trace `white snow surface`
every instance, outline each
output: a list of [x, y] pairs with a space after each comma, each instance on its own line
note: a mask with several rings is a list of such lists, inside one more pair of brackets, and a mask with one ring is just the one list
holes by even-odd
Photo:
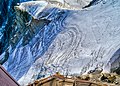
[[92, 0], [47, 0], [45, 1], [54, 2], [52, 1], [56, 2], [54, 1], [59, 2], [63, 4], [67, 3], [68, 4], [73, 7], [79, 7], [80, 8], [85, 6], [89, 4]]
[[[15, 6], [17, 7], [21, 10], [28, 12], [34, 19], [38, 19], [38, 14], [41, 12], [47, 7], [48, 3], [49, 2], [43, 1], [29, 1], [21, 3], [20, 4], [19, 6]], [[37, 9], [36, 10], [36, 8], [37, 8]]]
[[70, 6], [77, 7], [81, 8], [89, 4], [92, 0], [64, 0], [66, 4], [67, 2]]
[[[47, 75], [53, 74], [57, 71], [58, 71], [65, 75], [66, 73], [71, 74], [82, 74], [88, 71], [97, 67], [102, 68], [105, 70], [102, 72], [109, 72], [110, 68], [109, 63], [110, 59], [115, 52], [120, 48], [120, 23], [119, 19], [120, 15], [120, 1], [118, 0], [107, 0], [109, 1], [105, 3], [107, 4], [99, 4], [97, 5], [82, 11], [78, 10], [77, 11], [71, 10], [69, 14], [64, 22], [64, 30], [60, 33], [58, 35], [50, 46], [46, 53], [43, 56], [36, 60], [36, 61], [33, 65], [29, 70], [28, 73], [19, 80], [20, 83], [24, 83], [23, 80], [28, 80], [28, 82], [32, 80], [31, 77], [33, 76], [33, 72], [35, 74], [37, 74], [40, 65], [43, 60], [44, 62], [44, 66], [49, 69], [45, 72], [44, 70], [44, 74]], [[28, 78], [29, 76], [29, 80]]]
[[[101, 3], [83, 10], [70, 10], [70, 11], [67, 17], [64, 21], [62, 29], [63, 28], [62, 32], [60, 32], [49, 47], [47, 51], [34, 62], [28, 72], [23, 75], [19, 80], [20, 85], [25, 85], [32, 81], [36, 79], [36, 77], [39, 73], [46, 76], [53, 74], [58, 71], [62, 74], [66, 75], [67, 74], [83, 74], [92, 69], [97, 68], [95, 67], [103, 68], [103, 72], [109, 72], [110, 68], [109, 62], [113, 55], [120, 47], [120, 20], [119, 22], [120, 14], [120, 0], [106, 0], [106, 4]], [[28, 56], [27, 57], [28, 62], [20, 65], [29, 64], [32, 62], [33, 58], [30, 50], [29, 45], [26, 46], [19, 49], [20, 52], [14, 51], [11, 55], [14, 59], [15, 54], [22, 52], [21, 49], [28, 50], [26, 52]], [[36, 53], [40, 49], [38, 46], [42, 46], [40, 42], [37, 46], [38, 50], [36, 50], [36, 43], [33, 48]], [[19, 55], [18, 59], [15, 59], [19, 64], [21, 56], [23, 59], [23, 55]], [[38, 9], [36, 13], [40, 12]], [[21, 67], [18, 68], [22, 68], [22, 65]], [[27, 12], [31, 13], [28, 11], [27, 11]], [[33, 14], [36, 15], [38, 14]]]

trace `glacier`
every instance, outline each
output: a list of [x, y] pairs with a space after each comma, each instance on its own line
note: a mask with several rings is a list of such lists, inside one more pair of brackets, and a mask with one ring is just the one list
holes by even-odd
[[[120, 0], [96, 0], [95, 4], [91, 6], [81, 9], [81, 7], [74, 10], [66, 7], [62, 7], [55, 5], [57, 4], [52, 4], [46, 1], [29, 1], [21, 3], [17, 6], [13, 7], [15, 8], [16, 21], [15, 19], [15, 33], [11, 36], [10, 41], [6, 46], [8, 47], [9, 57], [7, 61], [3, 65], [7, 70], [21, 85], [25, 85], [37, 79], [45, 77], [53, 74], [59, 71], [62, 75], [80, 74], [84, 74], [93, 69], [98, 68], [103, 69], [103, 72], [110, 72], [112, 64], [119, 58], [120, 38], [120, 26], [119, 22], [120, 12]], [[5, 52], [1, 52], [0, 59], [5, 57]], [[76, 2], [75, 7], [80, 4]], [[91, 0], [86, 0], [86, 2], [91, 2]], [[2, 29], [4, 26], [2, 24]], [[118, 60], [117, 67], [118, 65], [119, 61]], [[63, 1], [60, 2], [63, 3]]]

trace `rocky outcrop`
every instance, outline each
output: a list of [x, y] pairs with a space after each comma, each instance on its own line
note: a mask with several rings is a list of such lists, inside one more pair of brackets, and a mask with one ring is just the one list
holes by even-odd
[[80, 79], [75, 77], [67, 78], [69, 77], [64, 77], [63, 75], [59, 75], [55, 74], [55, 75], [50, 76], [46, 78], [35, 80], [37, 81], [33, 81], [35, 82], [27, 85], [30, 86], [34, 86], [32, 85], [36, 86], [40, 86], [38, 85], [45, 86], [64, 86], [62, 85], [67, 86], [103, 86], [103, 85], [92, 82], [91, 81], [83, 80]]
[[76, 76], [66, 76], [66, 77], [62, 75], [55, 74], [45, 78], [35, 80], [35, 81], [27, 85], [30, 86], [34, 86], [32, 85], [36, 86], [40, 86], [38, 85], [45, 86], [63, 86], [64, 83], [64, 86], [119, 86], [120, 84], [120, 76], [116, 74], [110, 73], [106, 73], [92, 74], [91, 72], [91, 74]]
[[80, 75], [82, 76], [77, 76], [77, 78], [84, 80], [86, 80], [86, 78], [90, 77], [89, 78], [88, 82], [89, 81], [90, 81], [98, 84], [104, 86], [112, 86], [110, 85], [115, 86], [119, 86], [120, 84], [120, 76], [114, 73], [100, 73], [96, 74], [90, 73], [92, 74]]
[[[14, 6], [18, 4], [16, 3], [20, 3], [26, 1], [24, 0], [4, 0], [0, 1], [0, 9], [1, 7], [0, 12], [0, 48], [1, 46], [0, 51], [0, 55], [11, 45], [11, 41], [14, 40], [12, 38], [17, 35], [15, 35], [16, 33], [16, 27], [18, 29], [16, 26], [16, 16], [14, 15], [16, 15], [15, 11]], [[15, 41], [17, 39], [16, 37]], [[30, 0], [25, 0], [28, 1]], [[13, 44], [12, 45], [13, 47]]]

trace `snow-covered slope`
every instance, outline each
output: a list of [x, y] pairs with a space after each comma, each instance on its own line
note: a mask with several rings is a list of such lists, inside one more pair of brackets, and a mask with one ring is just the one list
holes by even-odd
[[65, 4], [65, 3], [71, 6], [72, 7], [82, 8], [83, 7], [89, 4], [92, 0], [47, 0], [51, 2], [52, 1], [62, 2], [60, 3], [64, 4]]
[[[48, 49], [45, 53], [45, 54], [35, 61], [35, 62], [26, 75], [19, 80], [19, 82], [23, 82], [23, 79], [32, 80], [29, 78], [35, 78], [39, 75], [41, 77], [45, 75], [47, 75], [55, 73], [57, 71], [59, 71], [64, 74], [72, 74], [76, 73], [78, 74], [87, 72], [89, 70], [93, 69], [97, 67], [105, 69], [103, 70], [105, 71], [109, 71], [109, 67], [108, 63], [113, 54], [118, 50], [120, 46], [118, 45], [120, 44], [119, 37], [119, 27], [120, 27], [119, 23], [120, 23], [118, 19], [119, 19], [119, 4], [117, 1], [113, 3], [113, 1], [109, 1], [111, 2], [106, 2], [106, 4], [99, 4], [90, 8], [87, 9], [89, 10], [77, 11], [72, 11], [74, 10], [69, 11], [69, 13], [63, 24], [63, 28], [62, 32], [59, 33]], [[34, 75], [33, 73], [34, 71]]]
[[[57, 6], [57, 4], [61, 6], [62, 5], [64, 7], [70, 7], [74, 9], [80, 9], [88, 5], [93, 1], [95, 0], [93, 0], [33, 0], [36, 1], [46, 1], [50, 3], [56, 4]], [[96, 0], [95, 1], [95, 2], [98, 1], [102, 1], [100, 0]]]
[[[39, 6], [40, 6], [41, 1], [38, 1], [39, 4], [35, 4], [34, 0], [31, 4], [24, 3], [16, 8], [18, 14], [21, 13], [21, 7], [27, 10], [22, 10], [22, 13], [26, 12], [28, 16], [30, 16], [31, 20], [24, 25], [26, 29], [28, 28], [33, 31], [34, 35], [32, 33], [31, 39], [22, 46], [22, 44], [25, 40], [25, 38], [21, 38], [21, 39], [17, 45], [17, 46], [12, 52], [9, 48], [10, 53], [8, 61], [4, 64], [4, 66], [13, 77], [18, 80], [21, 85], [27, 84], [27, 83], [32, 81], [35, 79], [40, 78], [53, 74], [58, 71], [63, 74], [65, 75], [70, 74], [83, 74], [90, 70], [99, 67], [97, 68], [103, 69], [104, 72], [109, 72], [110, 68], [110, 64], [117, 58], [113, 56], [116, 51], [120, 48], [120, 26], [119, 21], [120, 13], [120, 1], [118, 0], [106, 0], [105, 3], [99, 3], [90, 7], [86, 9], [80, 10], [69, 10], [55, 7], [48, 4], [48, 3], [44, 5], [45, 8], [41, 10]], [[29, 30], [27, 30], [26, 34], [29, 40]], [[17, 24], [18, 26], [19, 22], [23, 22], [20, 19]], [[23, 15], [19, 18], [22, 19]]]

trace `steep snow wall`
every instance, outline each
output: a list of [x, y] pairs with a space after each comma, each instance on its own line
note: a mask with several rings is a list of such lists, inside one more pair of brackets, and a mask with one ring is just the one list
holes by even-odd
[[[112, 0], [109, 2], [104, 3], [106, 4], [99, 4], [92, 7], [91, 7], [87, 10], [80, 11], [80, 10], [75, 11], [73, 10], [69, 10], [68, 16], [67, 16], [62, 25], [62, 30], [56, 37], [45, 53], [35, 61], [35, 62], [31, 67], [27, 73], [18, 81], [21, 83], [26, 83], [35, 79], [43, 77], [48, 75], [53, 74], [57, 71], [65, 75], [68, 74], [82, 74], [88, 71], [97, 67], [103, 69], [104, 72], [109, 72], [110, 68], [110, 59], [115, 52], [120, 48], [119, 33], [120, 29], [119, 20], [119, 7], [120, 5], [117, 0], [114, 3]], [[28, 81], [22, 81], [26, 79]]]
[[[76, 74], [82, 74], [88, 72], [88, 71], [97, 67], [103, 69], [105, 70], [103, 71], [109, 71], [111, 62], [115, 60], [117, 58], [112, 57], [114, 54], [120, 47], [119, 35], [120, 29], [119, 19], [120, 15], [119, 13], [120, 9], [119, 10], [120, 6], [119, 0], [107, 0], [106, 3], [100, 3], [84, 10], [69, 10], [55, 7], [46, 2], [43, 6], [43, 2], [39, 1], [35, 2], [35, 1], [23, 3], [16, 7], [16, 33], [12, 39], [12, 43], [14, 42], [16, 46], [12, 46], [12, 44], [10, 44], [9, 49], [9, 56], [8, 60], [4, 65], [4, 66], [11, 75], [17, 80], [18, 80], [21, 85], [24, 85], [36, 79], [44, 77], [53, 74], [58, 71], [63, 74], [65, 75]], [[3, 53], [0, 58], [4, 57], [4, 53]], [[44, 7], [41, 9], [40, 5]]]
[[[0, 3], [0, 48], [1, 46], [0, 51], [0, 55], [8, 48], [10, 44], [9, 44], [11, 37], [13, 37], [15, 34], [16, 22], [15, 24], [16, 20], [14, 19], [16, 19], [15, 15], [16, 15], [14, 8], [14, 6], [19, 4], [20, 3], [30, 1], [46, 1], [51, 3], [53, 2], [56, 6], [57, 4], [64, 7], [70, 7], [70, 9], [73, 5], [69, 6], [70, 2], [71, 3], [70, 1], [60, 0], [1, 0]], [[78, 4], [80, 7], [78, 7], [78, 8], [82, 7], [81, 3], [82, 4], [84, 4], [84, 2], [88, 2], [88, 0], [84, 0], [84, 1], [81, 0], [80, 2], [81, 4]], [[72, 4], [73, 2], [76, 3], [78, 1], [72, 0]], [[75, 6], [76, 4], [74, 4], [74, 6]], [[73, 7], [73, 9], [74, 8], [76, 7]], [[85, 5], [87, 5], [86, 3]]]
[[[17, 6], [15, 7], [16, 11], [16, 18], [17, 30], [15, 35], [12, 39], [12, 42], [16, 43], [17, 42], [19, 43], [15, 45], [17, 46], [12, 50], [11, 49], [12, 46], [10, 44], [9, 51], [9, 56], [8, 61], [4, 64], [10, 74], [17, 80], [18, 80], [25, 74], [26, 74], [29, 69], [33, 63], [45, 53], [48, 49], [48, 48], [54, 39], [56, 38], [57, 34], [63, 30], [63, 22], [66, 17], [67, 16], [69, 11], [68, 10], [64, 10], [52, 7], [50, 9], [49, 4], [45, 3], [45, 5], [42, 4], [45, 2], [41, 1], [38, 1], [36, 4], [36, 1], [32, 1], [27, 3], [25, 2], [23, 3], [19, 6]], [[30, 18], [31, 18], [31, 20], [27, 19]], [[43, 8], [40, 7], [42, 6]]]

